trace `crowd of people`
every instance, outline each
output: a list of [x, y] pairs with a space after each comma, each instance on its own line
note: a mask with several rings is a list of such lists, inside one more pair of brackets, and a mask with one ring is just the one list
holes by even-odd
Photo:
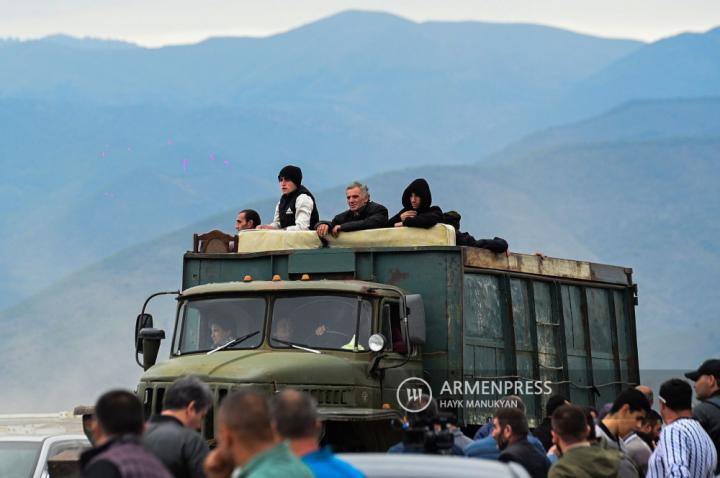
[[[685, 380], [676, 377], [663, 383], [659, 390], [659, 412], [653, 410], [654, 394], [650, 388], [643, 385], [623, 391], [599, 412], [592, 408], [575, 405], [562, 395], [552, 395], [547, 402], [545, 418], [534, 431], [530, 431], [523, 401], [519, 396], [508, 396], [497, 402], [503, 405], [496, 410], [492, 420], [479, 428], [472, 441], [456, 429], [451, 429], [455, 442], [445, 448], [447, 454], [518, 463], [534, 478], [611, 478], [665, 477], [712, 478], [719, 474], [718, 451], [720, 444], [720, 360], [712, 359], [705, 362], [695, 371], [684, 375], [694, 382], [698, 404], [692, 408], [692, 386]], [[393, 446], [389, 451], [404, 453], [428, 453], [428, 448], [421, 443], [411, 449], [406, 443]], [[432, 410], [437, 407], [430, 403], [427, 409]]]
[[[719, 474], [718, 451], [720, 444], [720, 359], [706, 360], [696, 371], [684, 375], [694, 383], [698, 404], [692, 408], [692, 387], [686, 380], [675, 378], [665, 381], [658, 390], [659, 412], [653, 411], [654, 395], [650, 388], [642, 385], [623, 391], [600, 411], [572, 404], [566, 397], [553, 394], [546, 403], [546, 418], [534, 430], [530, 430], [524, 403], [519, 396], [509, 396], [497, 402], [502, 405], [471, 439], [452, 423], [435, 420], [441, 414], [435, 401], [429, 398], [421, 413], [407, 415], [409, 426], [430, 425], [435, 430], [444, 429], [446, 440], [434, 440], [429, 448], [426, 431], [421, 433], [419, 441], [411, 434], [389, 449], [388, 453], [437, 453], [520, 464], [532, 478], [607, 478], [666, 477], [711, 478]], [[253, 391], [234, 392], [225, 397], [216, 413], [215, 437], [218, 445], [211, 451], [199, 431], [213, 404], [213, 396], [208, 385], [196, 377], [188, 376], [176, 380], [164, 395], [162, 412], [145, 423], [143, 407], [137, 396], [129, 391], [115, 390], [103, 394], [96, 403], [94, 420], [90, 428], [94, 447], [81, 456], [82, 477], [87, 478], [262, 478], [266, 477], [299, 478], [361, 478], [362, 472], [336, 457], [329, 447], [321, 447], [322, 426], [314, 398], [303, 392], [287, 388], [270, 398]]]
[[347, 210], [338, 214], [331, 220], [320, 220], [316, 198], [302, 183], [303, 176], [300, 167], [289, 165], [280, 170], [278, 180], [282, 194], [276, 206], [272, 222], [263, 225], [257, 210], [245, 209], [239, 212], [236, 219], [236, 229], [239, 233], [245, 230], [258, 229], [297, 231], [316, 231], [320, 239], [329, 236], [336, 237], [345, 232], [392, 227], [411, 227], [428, 229], [440, 223], [452, 226], [456, 232], [456, 244], [487, 249], [497, 253], [507, 252], [509, 246], [504, 239], [497, 237], [490, 239], [476, 239], [468, 233], [460, 230], [461, 215], [455, 211], [443, 212], [441, 208], [432, 204], [432, 195], [429, 185], [425, 179], [419, 178], [411, 182], [404, 191], [402, 197], [402, 208], [396, 215], [389, 217], [388, 209], [381, 204], [371, 201], [368, 186], [359, 182], [352, 182], [346, 189]]

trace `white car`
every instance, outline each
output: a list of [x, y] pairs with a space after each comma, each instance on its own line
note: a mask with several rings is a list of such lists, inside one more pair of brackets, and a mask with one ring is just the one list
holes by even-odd
[[503, 463], [496, 461], [455, 456], [413, 454], [375, 453], [344, 453], [336, 456], [341, 459], [351, 464], [364, 473], [367, 478], [434, 478], [438, 477], [449, 478], [531, 478], [526, 470], [517, 463]]
[[82, 418], [72, 412], [0, 415], [0, 478], [48, 478], [47, 460], [62, 452], [70, 450], [80, 451], [91, 446], [83, 431]]
[[48, 459], [68, 450], [83, 450], [91, 446], [85, 435], [73, 434], [63, 434], [46, 436], [29, 434], [27, 435], [14, 435], [0, 436], [0, 478], [45, 478], [49, 477], [47, 465]]

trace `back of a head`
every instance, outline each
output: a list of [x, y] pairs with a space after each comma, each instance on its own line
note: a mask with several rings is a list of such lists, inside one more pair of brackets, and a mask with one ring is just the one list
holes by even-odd
[[667, 407], [676, 412], [691, 409], [692, 405], [692, 387], [684, 380], [677, 378], [673, 378], [663, 383], [660, 388], [659, 393], [659, 398]]
[[551, 417], [555, 411], [560, 407], [566, 404], [568, 400], [565, 396], [558, 394], [550, 396], [546, 405], [546, 416]]
[[647, 414], [642, 421], [643, 425], [647, 425], [654, 426], [659, 423], [663, 423], [662, 416], [658, 412], [654, 410], [650, 410]]
[[511, 426], [513, 436], [526, 437], [529, 431], [527, 419], [523, 411], [518, 408], [501, 408], [496, 411], [495, 416], [500, 426], [504, 427], [508, 425]]
[[105, 434], [109, 436], [119, 436], [128, 434], [137, 435], [141, 435], [144, 428], [144, 417], [142, 405], [140, 401], [136, 395], [126, 390], [112, 390], [102, 395], [98, 400], [95, 406], [95, 414], [100, 427]]
[[299, 391], [291, 389], [286, 389], [273, 397], [271, 401], [271, 409], [272, 419], [276, 430], [283, 438], [290, 439], [308, 438], [314, 436], [317, 432], [316, 424], [319, 418], [315, 401], [309, 394]]
[[609, 413], [612, 414], [618, 412], [626, 403], [629, 407], [629, 412], [642, 411], [649, 412], [651, 408], [649, 403], [643, 393], [636, 389], [632, 388], [633, 389], [627, 389], [620, 393], [613, 403]]
[[163, 410], [177, 410], [184, 409], [194, 401], [194, 410], [198, 412], [212, 406], [213, 397], [210, 388], [205, 382], [194, 376], [185, 376], [174, 381], [170, 388], [166, 391], [163, 402]]
[[499, 409], [514, 408], [520, 410], [521, 413], [526, 414], [526, 407], [521, 397], [514, 395], [509, 395], [502, 398], [496, 402], [496, 411], [501, 410]]
[[654, 396], [653, 392], [651, 388], [645, 385], [639, 385], [635, 387], [635, 388], [645, 395], [646, 398], [652, 407], [654, 400]]
[[460, 226], [461, 216], [458, 212], [454, 211], [450, 211], [443, 214], [443, 223], [453, 226], [456, 230], [460, 230]]
[[272, 433], [270, 411], [268, 401], [264, 395], [251, 391], [238, 391], [230, 394], [223, 400], [220, 408], [218, 422], [232, 430], [233, 434], [244, 441], [263, 442], [272, 442], [274, 438]]
[[410, 400], [407, 405], [408, 409], [413, 410], [424, 409], [416, 413], [408, 413], [408, 419], [413, 426], [420, 425], [427, 425], [436, 421], [439, 417], [439, 408], [437, 403], [433, 397], [432, 399], [429, 395], [423, 394], [419, 398]]
[[588, 422], [585, 410], [580, 407], [572, 405], [562, 405], [553, 412], [551, 420], [552, 428], [559, 437], [564, 441], [569, 444], [579, 443], [588, 439]]

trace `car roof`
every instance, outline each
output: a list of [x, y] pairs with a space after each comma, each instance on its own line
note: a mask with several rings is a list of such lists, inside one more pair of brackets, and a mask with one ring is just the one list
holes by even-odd
[[21, 434], [15, 434], [13, 435], [0, 435], [0, 442], [42, 442], [51, 438], [55, 441], [66, 440], [74, 440], [89, 441], [85, 435], [67, 434], [60, 434], [38, 435], [29, 434], [25, 435]]
[[441, 476], [445, 478], [461, 478], [465, 477], [482, 478], [498, 477], [519, 478], [529, 478], [527, 472], [519, 465], [513, 463], [507, 464], [495, 461], [455, 456], [438, 455], [371, 453], [346, 453], [337, 455], [362, 471], [369, 478], [427, 478]]

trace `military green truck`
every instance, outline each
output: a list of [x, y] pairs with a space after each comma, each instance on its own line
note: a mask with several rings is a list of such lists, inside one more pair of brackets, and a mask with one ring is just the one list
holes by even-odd
[[[155, 364], [163, 331], [152, 328], [152, 317], [142, 312], [136, 322], [136, 357], [142, 353], [144, 370], [137, 391], [149, 414], [159, 413], [165, 389], [180, 375], [195, 374], [211, 385], [216, 406], [233, 389], [254, 389], [270, 395], [288, 386], [306, 391], [316, 398], [325, 421], [325, 441], [343, 450], [382, 450], [397, 438], [387, 421], [403, 414], [405, 391], [398, 392], [404, 381], [422, 379], [443, 408], [454, 413], [461, 427], [479, 426], [493, 410], [493, 400], [518, 390], [496, 387], [498, 383], [538, 384], [521, 389], [531, 423], [540, 419], [549, 393], [563, 393], [575, 403], [597, 407], [612, 400], [622, 388], [639, 383], [634, 311], [638, 294], [629, 268], [523, 254], [495, 254], [485, 250], [447, 245], [369, 246], [358, 243], [351, 247], [328, 247], [234, 253], [185, 253], [169, 360]], [[212, 413], [208, 416], [203, 432], [209, 440], [214, 436]]]

